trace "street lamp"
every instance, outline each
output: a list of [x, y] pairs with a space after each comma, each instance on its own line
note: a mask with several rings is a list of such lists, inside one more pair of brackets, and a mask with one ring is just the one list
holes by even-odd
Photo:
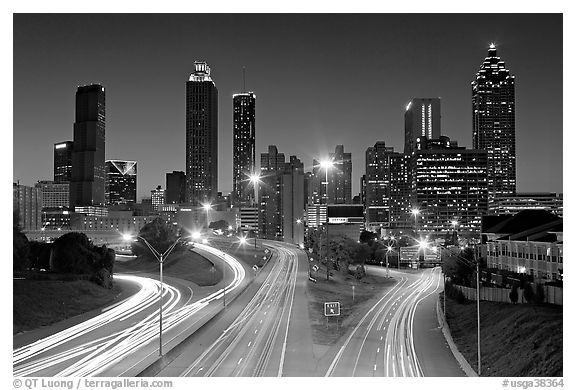
[[388, 257], [389, 253], [392, 249], [392, 246], [388, 245], [387, 247], [386, 258], [386, 274], [388, 278], [389, 276], [389, 264]]
[[320, 165], [325, 171], [325, 193], [326, 215], [326, 222], [325, 226], [326, 232], [326, 247], [325, 252], [326, 264], [327, 280], [329, 280], [328, 253], [328, 241], [329, 243], [328, 236], [329, 235], [328, 228], [328, 170], [334, 166], [332, 159], [326, 160], [320, 160]]
[[[253, 185], [254, 189], [254, 206], [258, 207], [257, 204], [258, 204], [257, 199], [257, 186], [261, 181], [261, 177], [258, 173], [253, 173], [250, 177], [250, 181]], [[256, 250], [257, 242], [258, 228], [257, 228], [254, 233], [254, 247]]]
[[[163, 264], [165, 260], [169, 255], [172, 251], [178, 242], [182, 237], [178, 237], [170, 247], [163, 253], [158, 252], [146, 239], [137, 234], [136, 239], [141, 239], [147, 246], [158, 261], [160, 265], [160, 294], [159, 298], [160, 302], [159, 321], [159, 356], [163, 356], [162, 351], [162, 337], [163, 315]], [[122, 236], [124, 240], [128, 241], [134, 238], [129, 234], [123, 234]]]
[[413, 208], [411, 211], [412, 215], [413, 214], [415, 221], [415, 233], [417, 237], [418, 235], [418, 226], [417, 217], [420, 213], [420, 210], [417, 208]]
[[209, 228], [209, 213], [212, 208], [212, 205], [210, 203], [206, 203], [202, 205], [203, 209], [206, 211], [207, 219], [207, 223], [206, 225], [208, 230]]
[[451, 223], [453, 227], [453, 235], [454, 245], [457, 245], [458, 241], [458, 237], [457, 230], [458, 221], [456, 220], [452, 220]]

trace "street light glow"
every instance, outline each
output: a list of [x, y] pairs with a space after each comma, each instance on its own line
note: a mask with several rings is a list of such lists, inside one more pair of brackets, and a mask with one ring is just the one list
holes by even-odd
[[245, 237], [240, 237], [239, 240], [240, 240], [240, 244], [242, 244], [242, 245], [246, 244], [247, 241]]
[[416, 208], [415, 208], [411, 210], [411, 213], [415, 216], [419, 214], [420, 212], [420, 210]]
[[423, 240], [418, 242], [420, 248], [423, 249], [427, 248], [428, 247], [428, 243], [425, 239]]
[[458, 223], [458, 221], [454, 220], [450, 222], [452, 223], [450, 224], [452, 224], [455, 228]]
[[195, 239], [199, 239], [201, 236], [200, 232], [196, 231], [192, 233], [192, 238]]
[[387, 246], [387, 251], [391, 251], [393, 249], [392, 246]]
[[253, 173], [255, 174], [250, 175], [250, 183], [251, 181], [254, 185], [255, 184], [259, 182], [260, 182], [261, 176], [259, 174]]
[[212, 209], [212, 205], [208, 203], [204, 204], [203, 205], [204, 210], [208, 211]]
[[301, 224], [302, 222], [302, 220], [301, 219], [297, 219], [296, 222], [297, 224]]
[[122, 239], [125, 241], [131, 241], [133, 238], [133, 236], [129, 234], [125, 233], [123, 234], [122, 235]]
[[334, 164], [332, 160], [321, 160], [320, 162], [320, 166], [325, 169], [328, 169], [334, 166]]

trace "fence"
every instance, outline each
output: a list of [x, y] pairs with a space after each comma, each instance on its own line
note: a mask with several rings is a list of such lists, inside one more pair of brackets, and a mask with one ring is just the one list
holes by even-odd
[[[512, 303], [509, 296], [512, 289], [501, 288], [481, 287], [480, 290], [480, 300], [497, 302]], [[543, 288], [545, 298], [543, 302], [558, 305], [563, 305], [563, 288], [552, 286], [542, 286]], [[466, 299], [471, 300], [476, 300], [476, 289], [457, 285], [452, 285], [462, 291]], [[523, 289], [518, 289], [518, 303], [527, 303], [524, 298]], [[532, 286], [534, 293], [536, 290], [535, 285]]]

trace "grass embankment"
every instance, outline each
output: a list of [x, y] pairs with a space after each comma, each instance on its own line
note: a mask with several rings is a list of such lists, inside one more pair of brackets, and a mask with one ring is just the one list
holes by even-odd
[[[562, 353], [563, 349], [563, 315], [561, 306], [522, 304], [510, 304], [482, 301], [480, 307], [482, 376], [505, 376], [520, 377], [563, 376], [563, 369]], [[476, 304], [472, 302], [461, 304], [448, 298], [446, 302], [447, 320], [454, 340], [459, 349], [474, 369], [477, 369], [477, 327]]]
[[66, 281], [48, 280], [35, 280], [23, 279], [13, 281], [13, 334], [52, 324], [57, 322], [104, 306], [112, 302], [121, 292], [121, 287], [115, 282], [112, 289], [107, 289], [87, 280]]
[[[395, 279], [369, 275], [359, 280], [355, 279], [353, 275], [344, 275], [337, 271], [333, 271], [333, 276], [326, 280], [326, 268], [320, 265], [317, 273], [311, 273], [317, 279], [316, 283], [310, 282], [308, 286], [309, 308], [309, 313], [312, 329], [314, 343], [324, 345], [330, 345], [334, 343], [361, 319], [362, 309], [368, 301], [392, 286], [396, 283]], [[324, 303], [339, 301], [341, 309], [337, 324], [336, 317], [329, 317], [328, 324], [324, 315]], [[354, 295], [352, 287], [354, 285]]]

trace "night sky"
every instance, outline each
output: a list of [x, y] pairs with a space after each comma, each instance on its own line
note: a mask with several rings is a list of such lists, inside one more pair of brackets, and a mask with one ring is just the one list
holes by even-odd
[[256, 93], [256, 161], [271, 143], [287, 156], [296, 154], [310, 171], [312, 159], [324, 157], [340, 143], [353, 157], [353, 196], [359, 192], [359, 178], [365, 171], [365, 149], [380, 140], [403, 152], [405, 105], [412, 97], [442, 97], [442, 133], [466, 147], [472, 146], [471, 84], [493, 41], [516, 80], [517, 191], [562, 191], [562, 16], [558, 14], [456, 15], [348, 14], [326, 15], [208, 14], [89, 15], [14, 15], [13, 132], [13, 179], [27, 185], [53, 178], [53, 143], [73, 139], [75, 91], [78, 85], [101, 83], [106, 89], [106, 159], [138, 160], [138, 198], [151, 195], [149, 190], [165, 183], [165, 172], [185, 169], [185, 84], [196, 60], [207, 61], [219, 93], [219, 190], [226, 194], [232, 190], [232, 94], [242, 90], [242, 66], [246, 67], [246, 87]]

